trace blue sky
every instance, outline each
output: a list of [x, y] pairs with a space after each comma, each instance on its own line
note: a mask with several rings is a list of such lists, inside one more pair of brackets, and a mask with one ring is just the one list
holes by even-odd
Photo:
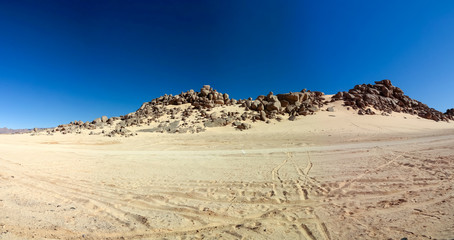
[[454, 1], [305, 1], [301, 0], [277, 1], [195, 1], [156, 0], [150, 1], [89, 1], [85, 0], [51, 1], [18, 1], [0, 1], [0, 127], [19, 128], [50, 127], [76, 120], [90, 121], [103, 115], [118, 116], [135, 111], [144, 102], [165, 94], [175, 94], [192, 89], [199, 90], [203, 84], [209, 84], [219, 91], [228, 93], [235, 98], [255, 97], [272, 91], [278, 93], [307, 89], [322, 91], [328, 94], [350, 89], [356, 84], [367, 83], [387, 78], [404, 90], [406, 94], [441, 111], [454, 107]]

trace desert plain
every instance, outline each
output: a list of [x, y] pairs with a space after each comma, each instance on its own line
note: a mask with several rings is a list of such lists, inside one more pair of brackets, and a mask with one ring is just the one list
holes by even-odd
[[34, 134], [0, 135], [0, 239], [307, 239], [311, 240], [362, 239], [454, 239], [454, 123], [422, 119], [414, 115], [393, 112], [390, 116], [374, 115], [359, 115], [343, 106], [337, 101], [327, 106], [334, 106], [335, 112], [323, 111], [291, 121], [251, 122], [252, 129], [240, 131], [230, 127], [209, 128], [206, 132], [177, 134], [142, 132], [133, 137], [106, 137], [101, 135], [77, 134]]

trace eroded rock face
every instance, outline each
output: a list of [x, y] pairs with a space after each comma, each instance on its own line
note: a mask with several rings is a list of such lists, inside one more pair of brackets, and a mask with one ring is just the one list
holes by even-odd
[[392, 85], [391, 81], [386, 79], [381, 81], [376, 81], [374, 85], [368, 84], [357, 85], [352, 89], [347, 92], [339, 92], [332, 97], [332, 101], [343, 100], [345, 105], [357, 110], [359, 114], [376, 114], [368, 108], [372, 107], [385, 113], [397, 112], [401, 112], [419, 116], [419, 117], [429, 119], [436, 121], [448, 121], [449, 117], [446, 115], [432, 108], [430, 108], [426, 105], [405, 95], [401, 89]]

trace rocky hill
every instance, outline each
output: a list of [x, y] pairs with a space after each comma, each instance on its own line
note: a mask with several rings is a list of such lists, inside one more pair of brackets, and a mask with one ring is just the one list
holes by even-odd
[[453, 114], [450, 110], [445, 114], [434, 109], [430, 108], [426, 105], [405, 95], [401, 89], [392, 85], [391, 81], [386, 79], [381, 81], [376, 81], [375, 85], [367, 84], [357, 85], [352, 89], [347, 92], [339, 92], [331, 99], [334, 101], [343, 100], [345, 105], [346, 106], [350, 106], [354, 109], [358, 109], [358, 114], [375, 114], [375, 112], [369, 108], [373, 107], [378, 110], [389, 114], [393, 112], [401, 112], [420, 116], [418, 117], [439, 121], [444, 121], [453, 120]]
[[[226, 93], [221, 93], [205, 84], [199, 91], [190, 90], [177, 95], [165, 95], [145, 103], [136, 111], [123, 116], [107, 118], [105, 115], [90, 122], [75, 121], [68, 124], [60, 125], [54, 129], [48, 130], [49, 134], [59, 132], [63, 134], [74, 133], [80, 133], [85, 130], [92, 131], [98, 129], [103, 129], [102, 131], [94, 134], [103, 134], [107, 136], [131, 136], [137, 134], [128, 130], [134, 126], [149, 126], [151, 127], [139, 131], [151, 132], [184, 133], [188, 132], [193, 133], [201, 132], [210, 127], [230, 126], [240, 130], [245, 130], [251, 127], [250, 122], [261, 121], [268, 122], [272, 120], [281, 121], [285, 119], [293, 121], [298, 116], [314, 115], [328, 103], [323, 92], [303, 90], [299, 92], [293, 92], [281, 94], [275, 94], [271, 92], [266, 95], [261, 95], [254, 99], [233, 99]], [[401, 89], [392, 85], [390, 80], [377, 81], [374, 85], [368, 84], [358, 85], [346, 92], [339, 92], [332, 97], [331, 101], [343, 101], [345, 106], [357, 110], [359, 115], [379, 113], [385, 115], [395, 112], [403, 112], [436, 121], [445, 121], [454, 120], [454, 109], [449, 110], [444, 114], [424, 104], [405, 95]]]

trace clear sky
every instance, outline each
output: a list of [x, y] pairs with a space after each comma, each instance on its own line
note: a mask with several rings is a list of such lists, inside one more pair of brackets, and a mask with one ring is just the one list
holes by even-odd
[[304, 88], [321, 91], [330, 94], [349, 89], [355, 85], [388, 78], [408, 95], [440, 111], [454, 107], [454, 1], [409, 0], [331, 1], [276, 0], [182, 1], [168, 0], [132, 1], [98, 0], [12, 1], [0, 0], [0, 127], [19, 128], [50, 127], [76, 120], [90, 121], [103, 115], [118, 116], [135, 111], [142, 103], [165, 94], [177, 94], [190, 89], [199, 90], [203, 84], [209, 84], [220, 92], [227, 92], [234, 98], [254, 97], [272, 91], [276, 93], [299, 91]]

